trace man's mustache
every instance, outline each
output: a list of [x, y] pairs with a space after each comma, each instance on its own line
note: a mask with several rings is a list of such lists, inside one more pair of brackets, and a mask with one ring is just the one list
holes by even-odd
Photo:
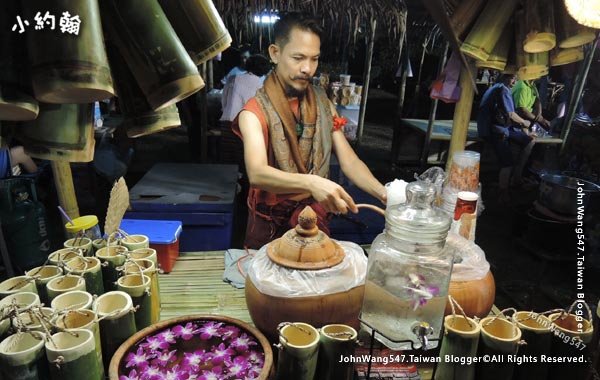
[[303, 80], [310, 81], [312, 77], [308, 76], [296, 76], [292, 78], [294, 79], [292, 80]]

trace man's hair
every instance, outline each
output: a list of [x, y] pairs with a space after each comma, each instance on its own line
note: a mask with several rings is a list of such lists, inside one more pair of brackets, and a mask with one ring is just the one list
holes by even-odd
[[275, 42], [282, 47], [286, 45], [289, 41], [292, 29], [296, 28], [305, 31], [312, 32], [321, 38], [323, 34], [323, 30], [317, 19], [305, 13], [299, 12], [286, 12], [274, 25], [274, 36]]
[[258, 54], [254, 54], [249, 57], [246, 62], [246, 70], [251, 73], [260, 77], [267, 74], [271, 68], [269, 61], [264, 55]]
[[500, 75], [497, 80], [496, 83], [503, 83], [508, 79], [513, 77], [517, 77], [515, 76], [517, 75], [508, 73], [504, 73]]

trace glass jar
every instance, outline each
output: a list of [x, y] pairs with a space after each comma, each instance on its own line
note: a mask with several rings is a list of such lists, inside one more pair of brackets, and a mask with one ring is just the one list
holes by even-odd
[[85, 237], [89, 238], [93, 241], [102, 238], [102, 236], [98, 222], [98, 218], [94, 215], [86, 215], [73, 219], [72, 222], [65, 223], [65, 229], [67, 233], [67, 238], [69, 239], [79, 237]]
[[436, 347], [437, 343], [429, 340], [440, 338], [454, 255], [448, 250], [444, 250], [445, 243], [451, 220], [446, 214], [431, 207], [435, 197], [435, 187], [427, 182], [416, 181], [409, 184], [406, 189], [407, 203], [386, 208], [386, 226], [384, 232], [376, 237], [370, 249], [364, 299], [361, 317], [365, 331], [371, 332], [372, 328], [377, 330], [376, 338], [390, 349], [399, 350]]

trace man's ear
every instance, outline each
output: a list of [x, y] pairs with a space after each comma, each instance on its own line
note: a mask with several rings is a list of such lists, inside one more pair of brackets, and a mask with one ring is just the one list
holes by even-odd
[[268, 50], [271, 61], [275, 64], [277, 64], [279, 60], [280, 56], [280, 50], [279, 46], [275, 44], [271, 44], [270, 46], [269, 44]]

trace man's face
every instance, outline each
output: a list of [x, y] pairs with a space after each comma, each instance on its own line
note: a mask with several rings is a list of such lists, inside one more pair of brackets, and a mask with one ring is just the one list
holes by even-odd
[[510, 75], [512, 76], [507, 77], [505, 82], [508, 87], [511, 88], [515, 85], [516, 81], [516, 76], [514, 75]]
[[244, 67], [245, 67], [247, 59], [250, 57], [250, 52], [248, 51], [246, 51], [240, 54], [240, 58], [241, 66]]
[[286, 93], [290, 97], [297, 97], [303, 95], [317, 69], [320, 53], [320, 39], [318, 35], [310, 31], [293, 28], [291, 31], [289, 41], [283, 46], [274, 44], [269, 47], [269, 51], [271, 58], [276, 65], [276, 72], [279, 78], [283, 83]]

